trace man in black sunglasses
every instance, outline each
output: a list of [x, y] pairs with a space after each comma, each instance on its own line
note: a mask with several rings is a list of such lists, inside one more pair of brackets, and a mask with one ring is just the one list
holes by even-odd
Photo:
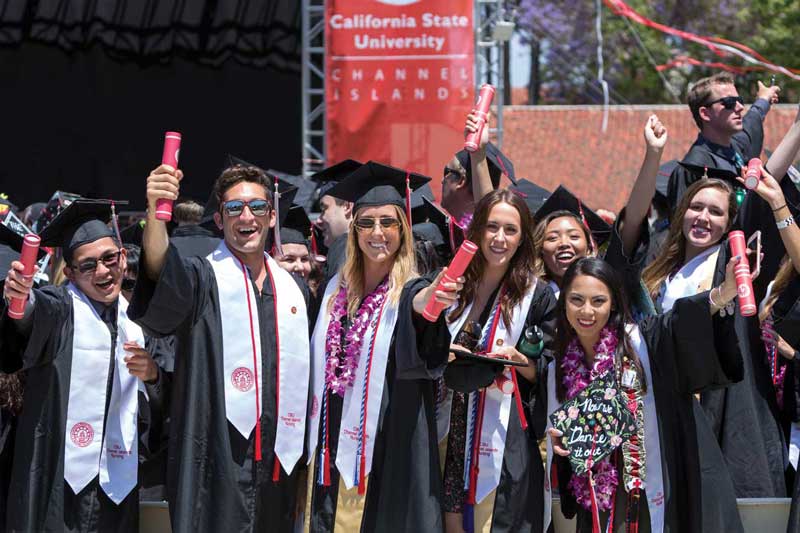
[[726, 72], [696, 81], [688, 91], [687, 101], [694, 120], [700, 131], [696, 141], [670, 175], [668, 190], [668, 200], [671, 211], [675, 209], [688, 186], [703, 177], [703, 171], [707, 166], [709, 176], [723, 178], [736, 188], [740, 187], [736, 177], [751, 158], [760, 156], [763, 143], [763, 122], [772, 104], [777, 103], [780, 90], [778, 86], [767, 87], [759, 81], [756, 100], [746, 113], [743, 99], [739, 95], [732, 76]]
[[304, 283], [282, 268], [263, 250], [276, 221], [271, 179], [259, 167], [236, 164], [223, 171], [213, 186], [218, 207], [213, 218], [223, 235], [223, 242], [206, 257], [182, 257], [169, 239], [165, 223], [154, 216], [156, 202], [163, 198], [174, 200], [178, 197], [182, 171], [161, 164], [147, 178], [148, 219], [143, 233], [141, 262], [131, 302], [131, 315], [150, 335], [175, 335], [175, 367], [172, 378], [170, 430], [167, 465], [167, 494], [173, 531], [194, 532], [243, 531], [293, 531], [305, 433], [309, 378], [309, 323], [307, 313], [307, 290]]
[[[68, 284], [32, 289], [32, 278], [23, 276], [21, 262], [15, 261], [7, 276], [0, 313], [0, 371], [9, 372], [19, 369], [26, 370], [26, 408], [20, 415], [8, 504], [7, 530], [12, 531], [132, 531], [138, 529], [140, 462], [160, 440], [155, 429], [160, 423], [156, 388], [147, 387], [150, 403], [144, 395], [144, 382], [157, 383], [161, 372], [146, 351], [143, 331], [127, 316], [127, 303], [120, 295], [128, 255], [107, 223], [111, 216], [111, 201], [77, 199], [60, 212], [40, 233], [42, 245], [62, 249]], [[13, 321], [7, 315], [7, 301], [12, 298], [27, 299], [24, 317]], [[150, 414], [149, 431], [138, 432], [145, 408]]]

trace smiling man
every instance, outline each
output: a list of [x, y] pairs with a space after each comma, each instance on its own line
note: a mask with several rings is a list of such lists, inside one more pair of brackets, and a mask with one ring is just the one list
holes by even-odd
[[[297, 464], [303, 450], [309, 370], [309, 349], [306, 289], [264, 252], [266, 239], [276, 219], [269, 177], [258, 167], [235, 165], [223, 171], [213, 187], [219, 207], [213, 217], [225, 240], [208, 257], [181, 258], [168, 238], [166, 224], [150, 214], [144, 230], [141, 265], [131, 304], [131, 315], [152, 335], [176, 335], [176, 350], [167, 473], [167, 489], [173, 532], [261, 531], [293, 531], [298, 475]], [[164, 165], [153, 170], [147, 180], [148, 213], [154, 213], [157, 199], [177, 199], [182, 172]]]
[[[25, 408], [20, 415], [9, 495], [7, 531], [135, 531], [138, 527], [138, 499], [139, 459], [147, 447], [140, 443], [138, 426], [139, 402], [144, 400], [142, 380], [156, 383], [161, 373], [145, 350], [142, 329], [127, 318], [127, 301], [119, 297], [126, 264], [126, 253], [106, 223], [110, 216], [110, 201], [77, 199], [65, 209], [41, 232], [42, 245], [61, 247], [65, 263], [64, 273], [69, 281], [66, 285], [32, 289], [32, 279], [22, 275], [23, 265], [13, 261], [4, 286], [4, 298], [28, 298], [24, 317], [18, 321], [7, 318], [5, 303], [0, 310], [0, 358], [3, 372], [26, 370]], [[158, 442], [158, 436], [148, 431], [150, 442]], [[158, 389], [149, 388], [151, 401]]]
[[687, 99], [694, 121], [700, 130], [697, 139], [683, 159], [674, 169], [669, 179], [668, 200], [671, 211], [675, 209], [687, 187], [702, 177], [705, 168], [730, 182], [733, 187], [741, 187], [735, 178], [751, 158], [759, 157], [763, 143], [763, 122], [772, 104], [777, 103], [780, 88], [776, 86], [767, 87], [759, 81], [756, 100], [745, 114], [744, 99], [738, 93], [733, 78], [725, 72], [696, 81], [689, 90]]

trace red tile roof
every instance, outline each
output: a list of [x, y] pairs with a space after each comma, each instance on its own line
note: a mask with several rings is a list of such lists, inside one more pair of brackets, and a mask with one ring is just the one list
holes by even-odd
[[[655, 112], [668, 129], [669, 139], [661, 162], [682, 158], [696, 138], [698, 131], [686, 105], [638, 106], [610, 106], [607, 132], [601, 132], [603, 106], [509, 106], [504, 109], [503, 151], [513, 162], [517, 176], [527, 178], [552, 191], [561, 183], [580, 197], [592, 208], [604, 208], [618, 211], [624, 204], [640, 167], [644, 151], [643, 130], [647, 117]], [[795, 118], [798, 106], [791, 104], [782, 104], [772, 107], [765, 121], [765, 148], [774, 149]]]

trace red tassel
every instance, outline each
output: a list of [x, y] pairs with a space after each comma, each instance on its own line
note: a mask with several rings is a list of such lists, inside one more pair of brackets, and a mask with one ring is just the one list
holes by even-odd
[[516, 401], [518, 414], [523, 431], [527, 431], [528, 425], [523, 409], [523, 405], [520, 394], [519, 390], [518, 382], [517, 373], [515, 369], [511, 369], [512, 380], [513, 382], [515, 399]]
[[329, 487], [331, 483], [330, 478], [330, 460], [329, 449], [326, 447], [323, 452], [324, 456], [323, 463], [323, 486]]
[[274, 461], [273, 472], [272, 477], [272, 481], [277, 483], [279, 481], [280, 477], [280, 473], [281, 467], [280, 462], [276, 454]]
[[319, 255], [318, 252], [318, 246], [316, 240], [315, 232], [313, 228], [312, 227], [310, 239], [310, 244], [312, 255], [316, 256]]
[[589, 468], [589, 483], [591, 503], [592, 520], [593, 528], [593, 533], [601, 533], [599, 511], [594, 486], [594, 482], [592, 472]]
[[476, 488], [479, 471], [480, 445], [481, 437], [481, 433], [485, 402], [485, 390], [480, 390], [479, 397], [478, 414], [476, 418], [476, 427], [473, 429], [475, 434], [472, 453], [472, 459], [470, 467], [470, 472], [469, 489], [467, 497], [467, 503], [471, 505], [476, 505]]
[[261, 427], [260, 418], [256, 421], [255, 436], [255, 458], [256, 462], [260, 462], [262, 460], [261, 441]]
[[366, 491], [366, 485], [365, 474], [366, 464], [365, 453], [362, 447], [362, 453], [360, 457], [359, 475], [358, 486], [358, 493], [360, 496], [364, 496]]

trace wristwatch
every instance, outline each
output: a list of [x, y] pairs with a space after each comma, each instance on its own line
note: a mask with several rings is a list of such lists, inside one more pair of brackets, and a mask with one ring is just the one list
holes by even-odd
[[780, 221], [776, 222], [776, 227], [777, 225], [778, 230], [782, 230], [794, 224], [794, 219], [792, 215], [789, 215], [788, 217]]

